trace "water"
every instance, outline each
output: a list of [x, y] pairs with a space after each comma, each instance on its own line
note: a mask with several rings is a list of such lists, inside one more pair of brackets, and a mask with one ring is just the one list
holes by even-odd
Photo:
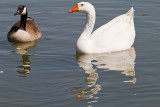
[[[95, 6], [97, 14], [95, 29], [115, 17], [128, 11], [132, 5], [135, 9], [135, 19], [136, 37], [134, 45], [135, 51], [134, 49], [125, 51], [106, 54], [90, 55], [80, 55], [75, 53], [75, 44], [84, 27], [85, 15], [81, 13], [68, 14], [68, 10], [72, 8], [79, 1], [69, 0], [41, 0], [37, 1], [33, 0], [1, 0], [0, 7], [0, 24], [1, 22], [0, 30], [0, 107], [65, 107], [118, 107], [116, 106], [125, 107], [152, 107], [150, 106], [159, 107], [160, 105], [160, 89], [159, 80], [160, 58], [159, 60], [160, 51], [159, 47], [160, 43], [160, 23], [159, 19], [160, 15], [160, 2], [156, 0], [97, 0], [99, 1], [89, 0]], [[25, 4], [28, 8], [29, 16], [34, 17], [43, 34], [42, 39], [37, 43], [35, 42], [23, 44], [12, 44], [8, 42], [6, 37], [7, 33], [11, 27], [19, 18], [19, 16], [13, 16], [19, 4]]]

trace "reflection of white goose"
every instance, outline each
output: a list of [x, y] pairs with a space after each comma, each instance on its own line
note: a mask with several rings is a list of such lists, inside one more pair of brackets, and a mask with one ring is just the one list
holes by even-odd
[[126, 82], [130, 82], [134, 84], [136, 81], [134, 68], [135, 60], [136, 56], [134, 48], [132, 47], [133, 48], [123, 51], [111, 53], [97, 54], [81, 54], [77, 53], [76, 56], [78, 61], [77, 62], [77, 63], [85, 72], [87, 74], [86, 81], [88, 85], [88, 88], [82, 89], [82, 87], [74, 87], [71, 89], [75, 89], [79, 90], [75, 92], [75, 94], [78, 100], [85, 99], [93, 98], [93, 101], [87, 103], [97, 102], [98, 98], [99, 97], [94, 97], [101, 89], [101, 85], [96, 83], [99, 77], [97, 72], [96, 71], [97, 69], [112, 70], [118, 71], [122, 71], [122, 74], [124, 74], [127, 76], [131, 76], [134, 78], [131, 80], [123, 81]]
[[[136, 56], [134, 48], [132, 48], [124, 51], [111, 53], [99, 54], [86, 54], [80, 55], [77, 57], [79, 66], [83, 68], [85, 72], [85, 73], [89, 74], [95, 72], [97, 68], [98, 69], [112, 70], [119, 71], [123, 71], [122, 73], [126, 75], [127, 76], [132, 76], [134, 77], [135, 75], [134, 67], [135, 61]], [[134, 79], [133, 77], [133, 81], [129, 81], [134, 83], [135, 77]], [[95, 68], [92, 67], [96, 66], [95, 67]]]

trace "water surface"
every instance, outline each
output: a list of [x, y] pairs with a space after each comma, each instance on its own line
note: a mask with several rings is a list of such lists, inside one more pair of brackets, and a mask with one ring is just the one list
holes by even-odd
[[[97, 13], [95, 29], [117, 16], [127, 12], [132, 5], [135, 9], [135, 19], [136, 37], [133, 49], [120, 52], [109, 53], [105, 54], [91, 55], [76, 54], [75, 49], [76, 40], [77, 40], [83, 29], [85, 21], [85, 15], [81, 13], [68, 14], [68, 10], [72, 8], [79, 1], [69, 0], [22, 0], [1, 0], [0, 7], [0, 71], [0, 106], [5, 107], [65, 107], [63, 106], [72, 107], [118, 107], [116, 106], [125, 107], [159, 107], [160, 103], [160, 94], [159, 92], [160, 88], [159, 81], [160, 57], [159, 59], [160, 51], [159, 47], [160, 43], [160, 23], [159, 19], [160, 15], [160, 2], [156, 0], [100, 0], [96, 1], [92, 0], [88, 1], [94, 5]], [[23, 4], [27, 6], [29, 15], [35, 19], [43, 35], [41, 40], [37, 42], [26, 43], [22, 44], [12, 44], [7, 41], [7, 33], [11, 27], [19, 18], [19, 16], [13, 16], [19, 4]]]

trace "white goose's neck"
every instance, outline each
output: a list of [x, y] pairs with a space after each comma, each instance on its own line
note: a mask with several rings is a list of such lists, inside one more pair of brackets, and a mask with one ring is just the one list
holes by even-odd
[[86, 37], [87, 36], [88, 38], [91, 34], [94, 27], [96, 15], [95, 14], [95, 10], [91, 10], [87, 13], [86, 14], [86, 23], [83, 31], [81, 35], [81, 36], [85, 36]]

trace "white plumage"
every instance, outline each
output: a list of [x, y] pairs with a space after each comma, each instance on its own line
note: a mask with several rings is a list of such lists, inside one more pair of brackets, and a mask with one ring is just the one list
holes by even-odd
[[76, 10], [77, 9], [77, 7], [79, 12], [83, 12], [86, 13], [87, 16], [86, 23], [85, 27], [82, 33], [77, 41], [76, 48], [77, 52], [84, 53], [102, 53], [109, 52], [120, 51], [128, 49], [133, 45], [135, 37], [134, 18], [134, 11], [133, 7], [125, 14], [119, 16], [113, 19], [109, 22], [100, 27], [92, 33], [93, 28], [95, 23], [95, 17], [96, 19], [95, 12], [94, 6], [87, 2], [79, 2], [74, 8], [69, 11], [70, 12], [78, 12], [76, 11], [74, 11], [76, 6]]

